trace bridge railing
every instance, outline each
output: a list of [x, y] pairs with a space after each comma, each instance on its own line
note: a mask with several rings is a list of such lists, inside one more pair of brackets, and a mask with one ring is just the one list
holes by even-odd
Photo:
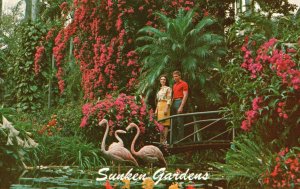
[[[193, 142], [199, 142], [201, 137], [198, 136], [200, 136], [200, 132], [202, 132], [207, 129], [212, 127], [213, 126], [217, 123], [223, 120], [225, 120], [228, 118], [225, 116], [207, 119], [202, 119], [187, 123], [183, 125], [183, 129], [184, 128], [194, 125], [193, 132], [176, 141], [172, 140], [174, 139], [173, 133], [174, 135], [173, 120], [174, 119], [180, 117], [189, 117], [194, 116], [209, 115], [225, 113], [227, 111], [223, 110], [218, 110], [216, 111], [195, 112], [191, 113], [179, 114], [174, 115], [158, 120], [158, 122], [160, 122], [166, 120], [171, 119], [171, 129], [169, 130], [170, 134], [170, 139], [169, 144], [171, 145], [180, 143], [187, 140], [189, 138], [193, 136]], [[213, 138], [214, 139], [227, 133], [232, 132], [232, 140], [233, 140], [235, 136], [235, 132], [234, 128], [227, 128], [226, 130], [213, 136], [209, 138], [206, 142], [213, 142]], [[207, 125], [199, 127], [200, 126], [197, 125], [201, 123], [208, 123]]]

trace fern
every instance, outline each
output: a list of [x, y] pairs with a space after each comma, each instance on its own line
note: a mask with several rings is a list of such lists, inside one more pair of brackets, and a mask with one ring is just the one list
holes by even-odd
[[215, 167], [221, 171], [217, 176], [226, 178], [229, 182], [234, 183], [244, 183], [242, 184], [250, 183], [258, 186], [261, 182], [261, 176], [267, 169], [270, 165], [271, 161], [274, 157], [270, 149], [266, 146], [262, 145], [263, 144], [256, 141], [245, 136], [241, 136], [235, 140], [232, 144], [230, 149], [227, 153], [226, 158], [226, 164], [220, 163], [212, 163], [211, 165]]

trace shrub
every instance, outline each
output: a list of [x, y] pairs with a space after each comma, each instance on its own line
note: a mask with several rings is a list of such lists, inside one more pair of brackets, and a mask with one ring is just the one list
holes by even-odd
[[300, 184], [300, 148], [295, 147], [295, 148], [290, 149], [286, 148], [280, 151], [277, 155], [275, 162], [271, 162], [273, 163], [263, 176], [263, 183], [273, 188], [286, 188], [284, 187], [294, 188], [295, 186]]
[[53, 136], [42, 135], [38, 137], [39, 142], [39, 146], [32, 155], [36, 156], [37, 160], [36, 164], [41, 165], [66, 165], [79, 166], [82, 168], [90, 168], [88, 169], [107, 164], [104, 158], [100, 156], [100, 147], [98, 148], [93, 144], [87, 142], [81, 138], [77, 136], [66, 137], [66, 136], [53, 135]]
[[[240, 127], [242, 130], [250, 132], [261, 137], [264, 142], [270, 142], [276, 139], [278, 146], [294, 146], [298, 144], [297, 140], [300, 136], [299, 127], [300, 103], [299, 99], [300, 81], [299, 57], [297, 53], [300, 47], [296, 44], [290, 45], [274, 38], [262, 43], [261, 39], [258, 44], [256, 35], [245, 37], [243, 46], [241, 48], [242, 53], [232, 63], [237, 64], [226, 67], [228, 72], [239, 71], [234, 74], [235, 78], [231, 77], [226, 79], [226, 84], [228, 84], [227, 90], [230, 102], [230, 107], [234, 108], [233, 114], [234, 127]], [[239, 112], [245, 112], [244, 115]]]
[[107, 95], [105, 99], [97, 102], [94, 104], [88, 103], [83, 106], [82, 111], [84, 116], [82, 119], [80, 126], [88, 130], [88, 137], [96, 141], [100, 141], [100, 131], [105, 129], [99, 129], [98, 124], [101, 120], [105, 118], [109, 121], [110, 130], [109, 134], [112, 135], [115, 130], [120, 129], [126, 130], [124, 129], [132, 122], [138, 125], [141, 131], [142, 136], [138, 138], [144, 142], [147, 141], [153, 141], [157, 140], [157, 135], [159, 132], [160, 127], [158, 122], [153, 119], [154, 115], [152, 110], [147, 110], [146, 104], [142, 100], [140, 97], [128, 96], [124, 94], [120, 94], [117, 98], [112, 97], [111, 95]]

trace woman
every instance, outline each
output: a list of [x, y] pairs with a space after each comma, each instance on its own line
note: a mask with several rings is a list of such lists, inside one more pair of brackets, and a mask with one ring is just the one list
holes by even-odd
[[[161, 86], [156, 96], [157, 104], [156, 110], [155, 113], [157, 115], [157, 119], [159, 120], [170, 116], [170, 112], [171, 102], [172, 91], [170, 87], [166, 86], [168, 85], [168, 83], [166, 75], [161, 75], [160, 78], [160, 82]], [[167, 138], [170, 125], [170, 119], [160, 122], [164, 127], [163, 131], [160, 136], [160, 143], [165, 144], [167, 143]]]

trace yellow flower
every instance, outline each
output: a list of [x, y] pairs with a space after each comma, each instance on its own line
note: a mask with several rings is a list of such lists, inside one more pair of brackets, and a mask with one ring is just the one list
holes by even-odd
[[123, 183], [124, 181], [124, 186], [122, 186], [122, 189], [130, 189], [130, 180], [126, 179], [122, 180]]
[[169, 186], [169, 189], [179, 189], [178, 183], [173, 183], [173, 184]]
[[142, 188], [147, 189], [153, 189], [154, 185], [154, 181], [150, 178], [146, 178], [143, 182], [142, 184]]

